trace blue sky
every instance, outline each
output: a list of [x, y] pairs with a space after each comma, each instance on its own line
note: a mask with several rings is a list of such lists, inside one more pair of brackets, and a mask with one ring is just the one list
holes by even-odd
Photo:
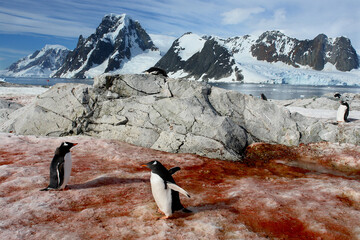
[[17, 60], [42, 48], [47, 44], [60, 44], [72, 50], [76, 45], [78, 37], [81, 33], [85, 38], [93, 33], [104, 15], [111, 13], [121, 14], [126, 13], [139, 22], [149, 34], [171, 36], [176, 38], [187, 32], [192, 32], [202, 35], [214, 35], [222, 37], [242, 36], [248, 34], [257, 35], [268, 30], [280, 30], [289, 36], [301, 39], [312, 39], [322, 32], [329, 37], [345, 36], [350, 38], [355, 49], [360, 53], [360, 4], [359, 0], [253, 0], [161, 0], [32, 0], [13, 0], [9, 1], [1, 0], [0, 5], [0, 70], [4, 69]]

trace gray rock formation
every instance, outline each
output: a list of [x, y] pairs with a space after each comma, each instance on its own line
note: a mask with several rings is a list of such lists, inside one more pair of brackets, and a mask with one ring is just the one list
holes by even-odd
[[22, 107], [23, 107], [23, 105], [9, 101], [2, 99], [0, 99], [0, 125], [6, 121], [9, 120], [9, 115], [16, 110]]
[[[80, 134], [95, 136], [105, 138], [116, 139], [141, 146], [170, 152], [183, 153], [193, 153], [213, 158], [232, 160], [240, 160], [245, 150], [246, 146], [256, 141], [289, 145], [296, 145], [302, 142], [309, 142], [329, 140], [348, 141], [348, 136], [337, 126], [307, 118], [299, 114], [292, 114], [285, 108], [269, 101], [265, 101], [237, 92], [217, 88], [201, 82], [183, 80], [167, 79], [162, 76], [144, 75], [131, 75], [101, 76], [95, 79], [94, 86], [79, 84], [59, 84], [54, 86], [48, 91], [41, 95], [31, 104], [19, 109], [11, 114], [8, 120], [0, 127], [1, 131], [38, 135], [57, 136]], [[359, 136], [355, 142], [359, 143]]]
[[236, 92], [228, 91], [213, 87], [204, 83], [184, 80], [166, 79], [160, 76], [146, 75], [120, 75], [116, 76], [101, 76], [95, 79], [94, 86], [75, 84], [58, 84], [45, 93], [39, 96], [33, 103], [18, 110], [11, 115], [11, 119], [5, 122], [1, 128], [2, 131], [11, 131], [21, 134], [30, 134], [52, 136], [60, 136], [72, 134], [84, 134], [107, 138], [117, 139], [141, 146], [172, 152], [193, 153], [209, 157], [234, 160], [241, 158], [246, 146], [256, 140], [290, 145], [298, 144], [299, 135], [295, 122], [291, 120], [289, 112], [271, 103], [262, 101]]

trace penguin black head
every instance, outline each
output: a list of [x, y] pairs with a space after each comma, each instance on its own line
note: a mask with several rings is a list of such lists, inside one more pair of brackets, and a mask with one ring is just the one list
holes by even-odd
[[339, 93], [335, 93], [334, 96], [336, 98], [340, 98], [341, 96], [341, 94]]
[[151, 170], [159, 167], [160, 166], [164, 166], [158, 161], [151, 161], [144, 165], [141, 165], [149, 168], [151, 169]]
[[71, 151], [70, 150], [70, 149], [75, 146], [77, 145], [77, 143], [65, 142], [63, 142], [56, 150], [55, 154], [65, 154]]
[[262, 98], [260, 99], [267, 101], [267, 98], [264, 93], [261, 93], [260, 97]]
[[158, 161], [153, 161], [149, 162], [145, 165], [141, 165], [149, 168], [150, 168], [152, 172], [156, 173], [160, 174], [158, 173], [164, 172], [168, 172], [166, 168]]
[[157, 67], [150, 67], [150, 68], [144, 71], [146, 73], [156, 75], [161, 75], [165, 77], [169, 77], [168, 76], [165, 70], [162, 69]]
[[348, 103], [347, 102], [342, 100], [341, 102], [340, 100], [340, 104], [345, 106], [349, 107]]

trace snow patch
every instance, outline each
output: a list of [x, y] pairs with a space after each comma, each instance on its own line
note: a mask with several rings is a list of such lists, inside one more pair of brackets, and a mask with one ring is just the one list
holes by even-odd
[[190, 34], [186, 34], [183, 36], [178, 40], [179, 44], [180, 45], [175, 48], [177, 50], [175, 50], [181, 59], [182, 61], [186, 61], [191, 57], [198, 52], [200, 52], [204, 46], [206, 40], [202, 38], [196, 34]]

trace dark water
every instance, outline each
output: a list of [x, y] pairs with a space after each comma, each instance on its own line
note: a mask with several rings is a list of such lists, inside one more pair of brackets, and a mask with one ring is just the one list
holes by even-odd
[[[226, 89], [233, 90], [246, 94], [250, 94], [256, 97], [260, 97], [261, 93], [264, 93], [267, 98], [280, 100], [300, 98], [309, 98], [317, 96], [321, 96], [327, 93], [332, 93], [336, 92], [343, 93], [355, 93], [360, 94], [360, 87], [344, 86], [321, 86], [299, 85], [277, 84], [253, 84], [231, 83], [225, 83], [221, 82], [219, 83], [210, 83], [211, 85]], [[5, 81], [10, 83], [49, 86], [55, 85], [57, 83], [80, 83], [92, 85], [93, 83], [93, 79], [74, 79], [52, 78], [17, 78], [5, 77]]]
[[252, 84], [230, 83], [210, 83], [211, 85], [226, 89], [233, 90], [246, 94], [251, 94], [256, 97], [260, 97], [261, 93], [264, 93], [267, 98], [270, 99], [284, 100], [288, 99], [309, 98], [317, 96], [321, 96], [327, 93], [332, 93], [336, 92], [343, 93], [355, 93], [360, 94], [360, 87], [344, 86], [322, 86], [300, 85], [276, 84]]
[[54, 85], [58, 83], [80, 83], [92, 85], [93, 83], [93, 79], [74, 79], [54, 78], [22, 78], [6, 77], [2, 77], [4, 78], [6, 82], [11, 83], [20, 84], [33, 85], [46, 86], [50, 86]]

